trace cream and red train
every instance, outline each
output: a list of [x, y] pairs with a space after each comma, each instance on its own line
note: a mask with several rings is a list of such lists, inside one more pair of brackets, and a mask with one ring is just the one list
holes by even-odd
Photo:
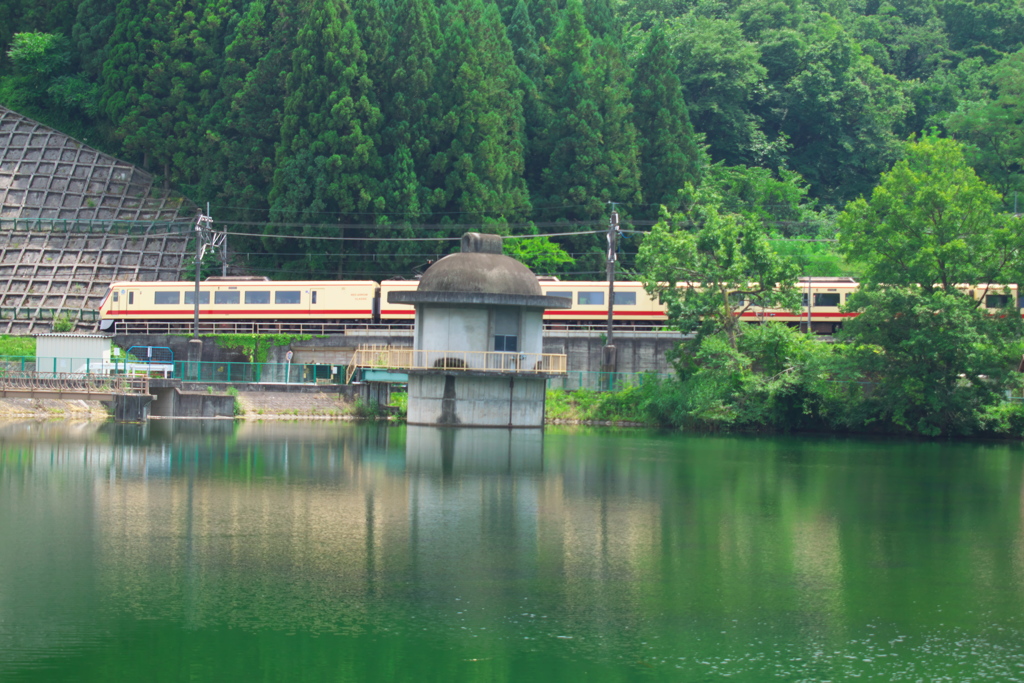
[[[203, 323], [329, 323], [337, 327], [355, 324], [412, 324], [414, 307], [388, 303], [388, 292], [416, 289], [417, 280], [355, 281], [270, 281], [264, 278], [211, 278], [200, 283], [200, 315]], [[194, 315], [195, 284], [188, 282], [113, 282], [100, 306], [100, 329], [112, 330], [122, 323], [191, 322]], [[858, 285], [850, 278], [815, 278], [799, 282], [804, 302], [800, 311], [750, 308], [739, 315], [750, 322], [773, 320], [795, 325], [807, 323], [809, 313], [813, 332], [830, 333], [854, 314], [840, 310]], [[544, 320], [549, 326], [600, 325], [607, 323], [607, 282], [571, 282], [548, 278], [539, 279], [544, 294], [572, 299], [572, 308], [545, 311]], [[658, 328], [667, 321], [665, 307], [652, 299], [638, 282], [615, 282], [613, 316], [616, 325]], [[1003, 287], [972, 286], [971, 293], [991, 308], [1003, 308], [1007, 297], [1016, 295], [1015, 286], [1007, 296]]]

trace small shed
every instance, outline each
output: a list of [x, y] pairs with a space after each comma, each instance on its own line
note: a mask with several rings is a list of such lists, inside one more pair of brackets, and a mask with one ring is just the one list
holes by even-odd
[[104, 367], [109, 366], [111, 358], [111, 336], [79, 333], [50, 333], [36, 336], [36, 372], [72, 373], [102, 372]]

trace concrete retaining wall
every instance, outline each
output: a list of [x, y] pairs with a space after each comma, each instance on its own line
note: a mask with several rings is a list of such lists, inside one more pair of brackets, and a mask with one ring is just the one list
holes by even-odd
[[[671, 373], [673, 369], [666, 359], [666, 353], [676, 347], [682, 337], [677, 335], [627, 336], [623, 335], [613, 338], [617, 351], [617, 372], [628, 373], [652, 372], [657, 373]], [[566, 354], [567, 358], [567, 368], [569, 372], [598, 372], [602, 370], [602, 353], [605, 343], [603, 335], [596, 333], [585, 335], [561, 336], [553, 332], [548, 332], [544, 338], [544, 353]]]
[[[412, 346], [412, 330], [395, 334], [363, 332], [326, 336], [294, 343], [291, 348], [294, 354], [292, 364], [348, 365], [357, 346], [362, 344]], [[639, 333], [635, 334], [623, 333], [615, 336], [618, 361], [617, 371], [626, 373], [641, 372], [669, 373], [672, 369], [665, 355], [682, 339], [681, 335]], [[546, 331], [543, 340], [543, 353], [566, 354], [569, 372], [601, 372], [602, 351], [605, 337], [598, 331], [565, 333]], [[171, 348], [177, 360], [185, 360], [187, 356], [188, 338], [170, 335], [119, 335], [114, 338], [115, 343], [123, 348], [134, 346], [163, 346]], [[203, 346], [203, 362], [249, 362], [241, 352], [222, 349], [215, 343], [206, 340]], [[285, 363], [289, 347], [273, 347], [268, 357], [270, 363]]]

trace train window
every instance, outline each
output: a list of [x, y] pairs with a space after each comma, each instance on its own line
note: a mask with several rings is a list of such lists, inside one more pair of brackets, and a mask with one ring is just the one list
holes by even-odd
[[128, 304], [133, 306], [134, 302], [134, 292], [129, 291], [128, 296]]
[[598, 292], [578, 292], [577, 299], [577, 303], [581, 305], [603, 305], [605, 301], [605, 297], [604, 292]]
[[1024, 309], [1024, 296], [1019, 296], [1017, 300], [1018, 306], [1018, 308]]
[[274, 300], [275, 304], [299, 304], [301, 301], [301, 295], [300, 291], [276, 291], [274, 294]]
[[1009, 295], [1001, 294], [990, 294], [985, 296], [985, 306], [988, 308], [1002, 308], [1006, 307], [1010, 300]]
[[[184, 294], [184, 304], [193, 305], [195, 304], [195, 292], [194, 291], [186, 291]], [[200, 305], [208, 305], [210, 302], [210, 292], [201, 290], [199, 300]]]
[[215, 304], [240, 304], [240, 293], [237, 291], [218, 291], [214, 293], [214, 300]]
[[802, 294], [801, 306], [803, 307], [807, 307], [808, 303], [808, 296], [807, 292]]
[[317, 291], [315, 290], [311, 292], [311, 303], [316, 305], [317, 301]]
[[119, 294], [118, 292], [114, 292], [112, 298], [115, 303], [119, 301]]
[[838, 293], [814, 293], [814, 306], [835, 307], [839, 307], [841, 295]]
[[176, 305], [180, 303], [180, 293], [176, 291], [171, 292], [167, 291], [156, 291], [154, 294], [154, 304], [161, 305]]
[[270, 291], [260, 290], [254, 291], [246, 291], [244, 299], [245, 304], [270, 304]]
[[564, 298], [572, 299], [572, 292], [564, 291], [560, 291], [556, 292], [552, 291], [547, 293], [548, 296], [552, 296]]
[[614, 305], [636, 305], [636, 292], [614, 292], [614, 300], [613, 298]]

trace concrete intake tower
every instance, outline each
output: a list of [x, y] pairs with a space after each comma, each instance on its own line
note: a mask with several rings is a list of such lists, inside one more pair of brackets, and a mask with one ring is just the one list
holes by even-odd
[[407, 423], [422, 425], [513, 427], [543, 427], [546, 379], [566, 373], [565, 355], [543, 353], [543, 310], [571, 307], [570, 299], [543, 295], [535, 275], [521, 263], [501, 253], [501, 236], [469, 233], [462, 237], [462, 251], [440, 259], [425, 272], [416, 291], [388, 293], [388, 302], [414, 305], [416, 309], [413, 349], [391, 349], [391, 353], [407, 353], [407, 358], [390, 360], [391, 367], [403, 367], [409, 372]]

